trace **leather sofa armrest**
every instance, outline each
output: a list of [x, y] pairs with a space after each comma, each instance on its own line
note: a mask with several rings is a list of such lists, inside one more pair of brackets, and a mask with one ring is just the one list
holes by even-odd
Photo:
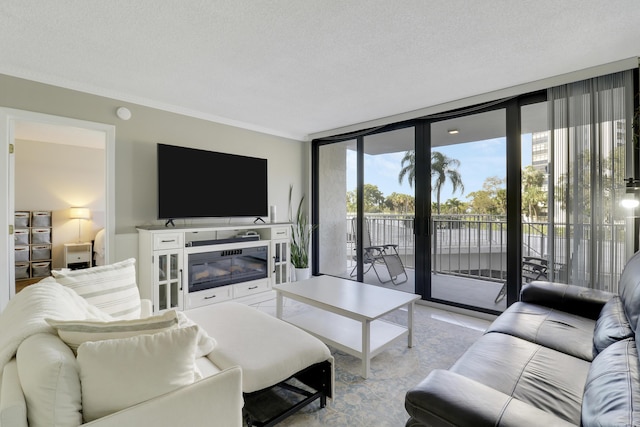
[[572, 424], [553, 415], [478, 382], [453, 372], [442, 370], [434, 370], [422, 382], [407, 393], [405, 400], [405, 407], [412, 418], [406, 424], [412, 426], [423, 425], [435, 427], [467, 426], [472, 427], [490, 427], [499, 426], [503, 427], [538, 426], [542, 427], [555, 426], [571, 426]]
[[597, 319], [604, 304], [615, 295], [609, 292], [586, 288], [578, 286], [561, 283], [542, 281], [534, 281], [523, 286], [521, 293], [521, 301], [534, 304], [545, 306], [592, 319]]
[[242, 410], [243, 403], [242, 388], [242, 375], [240, 367], [236, 366], [225, 370], [189, 385], [82, 425], [93, 427], [183, 426], [197, 426], [216, 425], [234, 427], [241, 427], [243, 423]]

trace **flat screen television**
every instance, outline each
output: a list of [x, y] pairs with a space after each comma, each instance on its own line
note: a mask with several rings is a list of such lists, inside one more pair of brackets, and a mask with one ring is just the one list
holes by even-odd
[[258, 158], [163, 144], [157, 144], [158, 174], [158, 218], [167, 220], [186, 218], [213, 217], [266, 217], [268, 212], [267, 159]]

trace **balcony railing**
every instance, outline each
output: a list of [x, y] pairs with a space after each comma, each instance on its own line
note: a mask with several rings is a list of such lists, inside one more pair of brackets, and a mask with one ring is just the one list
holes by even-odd
[[[504, 281], [506, 277], [507, 227], [505, 217], [496, 215], [439, 215], [432, 218], [432, 259], [431, 272], [436, 273], [452, 274], [495, 281]], [[581, 235], [581, 241], [588, 241], [593, 237], [601, 241], [598, 257], [606, 261], [600, 267], [600, 277], [611, 284], [605, 288], [615, 288], [624, 263], [625, 224], [601, 224], [596, 227], [597, 236], [593, 236], [594, 228], [590, 224], [576, 225], [555, 224], [555, 241], [550, 245], [548, 231], [550, 225], [546, 222], [522, 222], [522, 255], [544, 258], [553, 258], [550, 263], [550, 279], [566, 281], [571, 271], [581, 277], [589, 277], [589, 247], [567, 249], [568, 236]], [[415, 268], [414, 215], [366, 214], [372, 245], [395, 244], [406, 268]], [[348, 242], [348, 253], [352, 254], [355, 247], [355, 230], [352, 230], [352, 215], [347, 218]]]

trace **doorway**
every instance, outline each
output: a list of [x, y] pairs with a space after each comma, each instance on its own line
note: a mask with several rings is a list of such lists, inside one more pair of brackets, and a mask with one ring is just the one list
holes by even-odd
[[55, 129], [66, 132], [67, 137], [75, 132], [86, 135], [91, 134], [97, 135], [103, 140], [104, 154], [104, 175], [103, 187], [104, 200], [105, 262], [113, 258], [113, 249], [115, 217], [114, 195], [115, 169], [114, 163], [115, 147], [115, 127], [110, 125], [20, 110], [0, 108], [0, 164], [5, 165], [1, 169], [5, 171], [4, 176], [8, 185], [0, 188], [0, 199], [7, 201], [6, 208], [0, 212], [0, 226], [10, 232], [0, 234], [0, 270], [9, 272], [3, 282], [8, 284], [0, 289], [0, 311], [5, 307], [9, 299], [15, 295], [14, 244], [14, 212], [16, 208], [15, 185], [16, 168], [15, 160], [16, 140], [34, 138], [25, 133], [28, 129]]

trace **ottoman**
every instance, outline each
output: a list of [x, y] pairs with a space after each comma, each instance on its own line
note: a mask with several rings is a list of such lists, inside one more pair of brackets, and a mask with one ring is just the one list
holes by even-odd
[[[201, 327], [218, 342], [207, 358], [220, 369], [239, 365], [242, 370], [242, 386], [245, 397], [245, 416], [249, 425], [270, 426], [275, 424], [316, 399], [320, 399], [321, 408], [326, 405], [326, 397], [333, 397], [334, 377], [333, 357], [328, 347], [317, 338], [288, 323], [247, 305], [235, 302], [224, 302], [185, 311], [186, 316]], [[251, 418], [250, 395], [261, 393], [275, 387], [283, 387], [303, 396], [302, 400], [298, 401], [282, 412], [265, 421], [256, 421]], [[299, 381], [314, 391], [303, 389], [292, 384], [292, 379]]]

